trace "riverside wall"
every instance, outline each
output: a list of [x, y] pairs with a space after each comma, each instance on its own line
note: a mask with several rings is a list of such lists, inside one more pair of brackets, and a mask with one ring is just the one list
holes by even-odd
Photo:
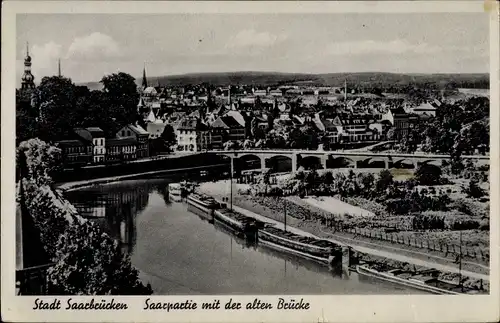
[[213, 166], [227, 163], [229, 168], [229, 162], [222, 159], [222, 157], [214, 154], [202, 153], [184, 156], [169, 156], [168, 158], [158, 159], [153, 158], [148, 160], [101, 166], [89, 166], [78, 168], [65, 169], [53, 175], [55, 183], [61, 183], [72, 182], [124, 176], [165, 171], [173, 169], [182, 169], [206, 166]]

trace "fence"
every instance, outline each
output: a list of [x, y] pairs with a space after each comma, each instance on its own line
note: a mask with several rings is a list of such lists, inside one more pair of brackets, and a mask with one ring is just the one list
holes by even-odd
[[482, 261], [487, 262], [489, 261], [489, 252], [485, 252], [479, 247], [474, 248], [472, 247], [461, 246], [454, 244], [441, 243], [428, 239], [419, 239], [415, 237], [410, 237], [394, 232], [386, 232], [379, 230], [351, 227], [345, 227], [332, 221], [327, 222], [328, 227], [333, 227], [337, 231], [343, 232], [379, 240], [387, 241], [396, 244], [400, 244], [412, 247], [443, 253], [447, 256], [451, 256], [455, 257], [461, 255], [465, 257]]

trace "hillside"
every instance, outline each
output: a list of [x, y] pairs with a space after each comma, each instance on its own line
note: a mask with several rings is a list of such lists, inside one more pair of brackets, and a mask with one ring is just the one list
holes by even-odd
[[[346, 82], [360, 86], [366, 85], [382, 87], [398, 85], [401, 86], [412, 84], [417, 86], [427, 84], [434, 84], [440, 89], [444, 88], [448, 85], [456, 85], [453, 87], [468, 88], [480, 88], [485, 89], [489, 88], [489, 74], [407, 74], [376, 72], [350, 73], [307, 74], [291, 73], [267, 72], [230, 72], [228, 73], [203, 73], [176, 75], [153, 77], [148, 77], [148, 82], [152, 85], [182, 86], [192, 84], [208, 83], [217, 86], [247, 84], [265, 86], [289, 84], [304, 84], [320, 86], [342, 86]], [[91, 89], [99, 89], [103, 87], [97, 82], [82, 83]], [[138, 85], [142, 83], [142, 78], [137, 78], [136, 82]]]

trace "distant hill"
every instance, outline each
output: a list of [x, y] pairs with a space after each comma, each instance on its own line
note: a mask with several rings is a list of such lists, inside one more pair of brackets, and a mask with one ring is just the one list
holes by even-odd
[[[472, 88], [489, 89], [489, 74], [407, 74], [376, 72], [346, 73], [310, 74], [292, 73], [266, 72], [228, 72], [226, 73], [199, 73], [153, 77], [148, 77], [148, 83], [152, 85], [173, 86], [180, 86], [207, 83], [217, 86], [245, 84], [249, 85], [270, 86], [274, 85], [295, 84], [325, 86], [332, 86], [336, 87], [343, 86], [345, 81], [358, 86], [367, 86], [365, 85], [384, 87], [388, 86], [413, 84], [417, 86], [426, 84], [434, 84], [439, 88], [444, 88], [450, 85], [461, 88]], [[91, 89], [101, 89], [102, 85], [97, 82], [88, 82], [80, 85], [85, 85]], [[142, 82], [142, 78], [137, 78], [136, 82], [139, 86]]]

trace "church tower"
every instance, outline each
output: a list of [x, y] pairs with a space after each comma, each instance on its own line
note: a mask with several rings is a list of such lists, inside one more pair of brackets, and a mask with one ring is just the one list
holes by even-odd
[[142, 82], [142, 86], [143, 90], [147, 88], [148, 87], [146, 75], [145, 65], [144, 64], [143, 73]]
[[32, 63], [31, 62], [31, 58], [29, 54], [29, 47], [27, 42], [26, 47], [26, 56], [24, 60], [24, 73], [22, 77], [21, 88], [22, 90], [33, 89], [35, 88], [34, 79], [34, 77], [31, 72], [31, 67]]

